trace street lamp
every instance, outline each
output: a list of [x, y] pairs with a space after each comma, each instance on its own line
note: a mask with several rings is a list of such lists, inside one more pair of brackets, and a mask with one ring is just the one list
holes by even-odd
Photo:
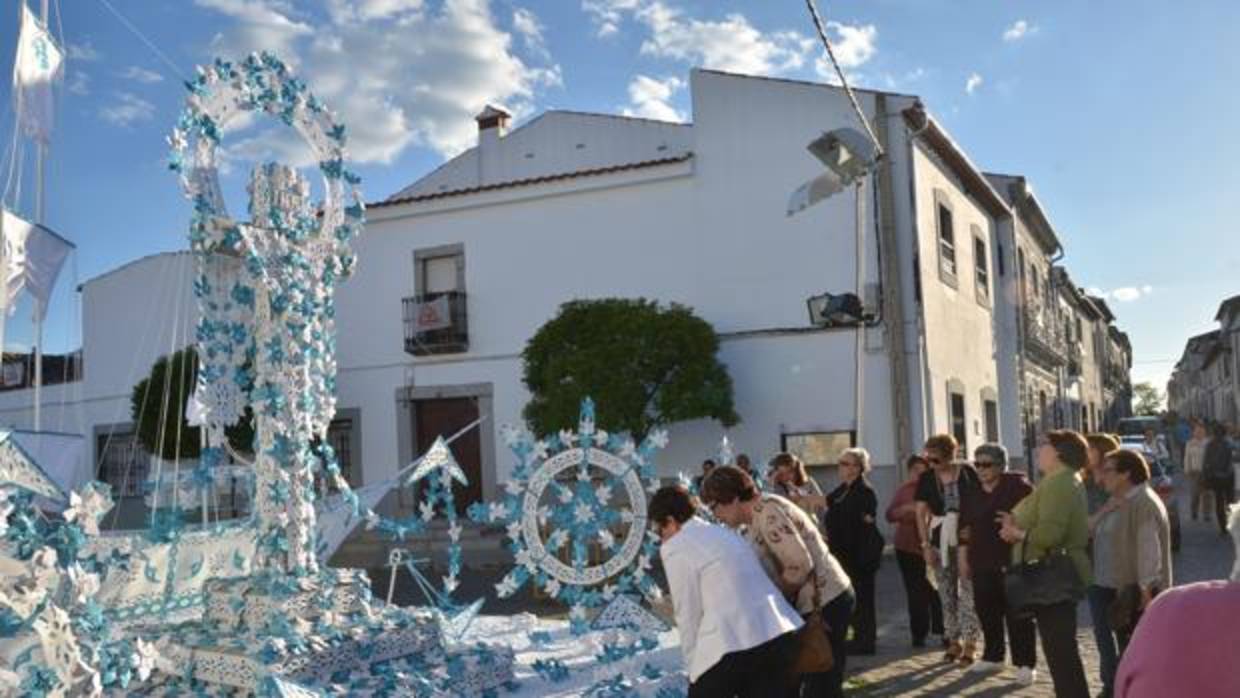
[[824, 133], [808, 144], [807, 150], [827, 167], [827, 171], [803, 184], [790, 197], [786, 214], [791, 216], [841, 191], [848, 186], [863, 181], [864, 177], [875, 168], [880, 155], [876, 147], [868, 137], [852, 128], [841, 128]]
[[851, 185], [855, 187], [856, 203], [855, 211], [856, 281], [855, 293], [834, 294], [828, 293], [808, 299], [807, 303], [812, 324], [823, 327], [854, 327], [856, 332], [854, 352], [855, 365], [854, 398], [856, 440], [863, 444], [863, 416], [864, 404], [863, 381], [864, 329], [867, 319], [861, 299], [864, 295], [865, 259], [864, 185], [867, 177], [876, 167], [883, 154], [876, 139], [851, 128], [839, 128], [824, 133], [809, 143], [807, 148], [828, 170], [800, 186], [790, 197], [786, 214], [791, 216], [836, 194]]

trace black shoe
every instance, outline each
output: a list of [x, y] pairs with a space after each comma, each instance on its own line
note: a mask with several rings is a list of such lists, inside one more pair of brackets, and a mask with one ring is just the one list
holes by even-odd
[[913, 638], [912, 643], [913, 648], [924, 648], [926, 645], [926, 640], [923, 636], [919, 638]]
[[874, 644], [864, 644], [853, 642], [849, 642], [846, 646], [846, 652], [848, 655], [867, 656], [872, 656], [876, 654], [876, 648]]

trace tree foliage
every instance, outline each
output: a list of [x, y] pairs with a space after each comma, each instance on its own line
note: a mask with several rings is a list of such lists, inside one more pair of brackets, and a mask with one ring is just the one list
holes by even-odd
[[1133, 411], [1136, 416], [1151, 416], [1158, 415], [1163, 409], [1165, 397], [1164, 393], [1151, 383], [1147, 382], [1141, 382], [1133, 385]]
[[[199, 458], [201, 448], [201, 435], [199, 427], [190, 427], [185, 418], [185, 406], [194, 389], [198, 364], [196, 351], [191, 347], [160, 358], [153, 365], [149, 375], [133, 387], [131, 394], [131, 417], [137, 428], [137, 438], [146, 451], [167, 460]], [[254, 435], [252, 415], [247, 408], [246, 416], [240, 423], [227, 429], [226, 433], [231, 446], [239, 452], [251, 452]]]
[[522, 414], [537, 434], [547, 434], [576, 425], [581, 400], [588, 395], [598, 403], [598, 427], [611, 432], [627, 432], [639, 440], [657, 426], [699, 418], [714, 418], [727, 427], [740, 421], [733, 404], [733, 385], [725, 366], [717, 358], [719, 342], [712, 326], [678, 303], [666, 307], [645, 299], [610, 299], [572, 301], [562, 305], [557, 316], [543, 325], [529, 341], [523, 353], [524, 383], [532, 395]]

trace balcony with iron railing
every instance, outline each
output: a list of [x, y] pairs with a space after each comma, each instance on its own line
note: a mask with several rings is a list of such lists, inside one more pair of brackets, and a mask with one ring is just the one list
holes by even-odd
[[1050, 366], [1060, 366], [1067, 361], [1067, 344], [1058, 323], [1051, 318], [1047, 310], [1026, 305], [1022, 309], [1022, 315], [1026, 350], [1032, 358]]
[[405, 351], [414, 356], [424, 356], [466, 352], [469, 348], [469, 342], [466, 294], [461, 291], [422, 294], [402, 299]]

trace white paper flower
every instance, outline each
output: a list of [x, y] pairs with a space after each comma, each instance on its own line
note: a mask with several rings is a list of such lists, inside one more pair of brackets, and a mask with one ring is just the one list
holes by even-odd
[[652, 445], [660, 449], [665, 449], [669, 441], [668, 431], [661, 429], [656, 429], [649, 434], [647, 438]]
[[579, 502], [574, 509], [574, 519], [579, 523], [587, 523], [591, 521], [595, 518], [595, 511], [593, 506], [586, 502]]
[[80, 565], [75, 564], [68, 569], [67, 575], [73, 594], [74, 602], [78, 604], [84, 604], [98, 592], [100, 587], [100, 579], [98, 575], [86, 572]]
[[149, 678], [156, 665], [157, 650], [153, 644], [139, 638], [135, 644], [135, 653], [133, 657], [133, 663], [139, 679], [144, 682]]

